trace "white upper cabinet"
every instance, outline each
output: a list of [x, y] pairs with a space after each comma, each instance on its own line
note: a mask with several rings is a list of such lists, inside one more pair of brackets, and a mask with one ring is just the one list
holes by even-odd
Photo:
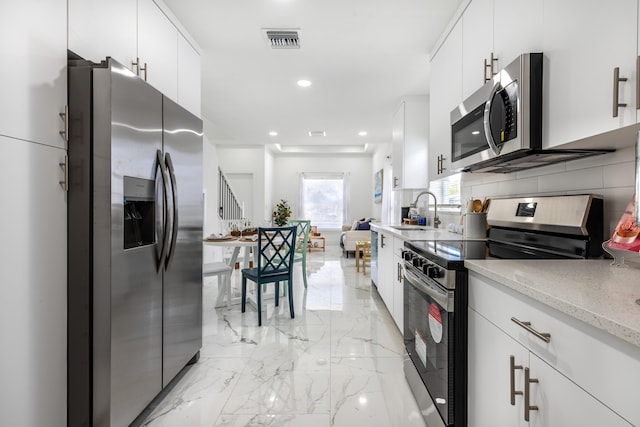
[[[544, 83], [543, 118], [543, 146], [549, 147], [573, 141], [636, 123], [636, 110], [635, 87], [638, 32], [638, 11], [637, 0], [613, 0], [604, 2], [573, 0], [556, 0], [545, 2], [543, 19]], [[627, 103], [626, 107], [619, 107], [615, 118], [614, 109], [616, 87], [619, 91], [617, 103]], [[618, 66], [620, 75], [628, 80], [614, 83], [614, 70]]]
[[[485, 78], [491, 78], [491, 72], [489, 68], [485, 69], [485, 63], [489, 64], [493, 50], [493, 29], [494, 25], [493, 8], [493, 0], [473, 0], [466, 9], [462, 18], [462, 99], [465, 99], [485, 83]], [[495, 60], [493, 66], [495, 72], [499, 71]]]
[[178, 103], [178, 32], [176, 28], [152, 0], [138, 0], [138, 54], [141, 64], [140, 76], [165, 95]]
[[41, 1], [33, 0], [22, 1], [3, 1], [0, 7], [0, 51], [3, 61], [0, 70], [0, 81], [2, 81], [2, 93], [0, 97], [0, 135], [62, 148], [66, 148], [66, 144], [59, 132], [64, 128], [64, 123], [59, 114], [63, 112], [67, 97], [67, 70], [66, 0]]
[[466, 9], [463, 16], [463, 72], [463, 99], [465, 99], [482, 86], [485, 82], [521, 54], [531, 52], [540, 52], [542, 48], [542, 33], [543, 7], [542, 0], [473, 0]]
[[201, 116], [201, 69], [199, 53], [178, 29], [180, 25], [169, 17], [163, 11], [153, 0], [115, 0], [108, 2], [101, 0], [69, 0], [68, 21], [68, 43], [69, 49], [83, 58], [98, 62], [109, 56], [136, 73], [161, 92], [187, 109], [197, 116]]
[[137, 7], [135, 1], [127, 0], [68, 0], [69, 15], [68, 43], [69, 49], [83, 58], [97, 63], [109, 56], [130, 69], [135, 70], [132, 64], [136, 61], [137, 43]]
[[200, 56], [187, 40], [180, 34], [178, 34], [178, 103], [197, 116], [201, 117], [201, 63]]
[[428, 168], [429, 180], [432, 181], [450, 174], [451, 138], [450, 113], [462, 100], [462, 22], [460, 19], [453, 28], [440, 48], [431, 61], [430, 92], [430, 132], [428, 156]]
[[494, 44], [493, 49], [494, 57], [498, 58], [494, 67], [494, 73], [508, 65], [520, 55], [526, 53], [543, 51], [543, 36], [542, 32], [543, 10], [543, 0], [494, 0], [493, 32], [494, 36]]
[[393, 120], [392, 140], [393, 144], [393, 189], [419, 189], [428, 187], [427, 158], [428, 149], [429, 117], [429, 98], [425, 96], [408, 96], [404, 97], [395, 114]]

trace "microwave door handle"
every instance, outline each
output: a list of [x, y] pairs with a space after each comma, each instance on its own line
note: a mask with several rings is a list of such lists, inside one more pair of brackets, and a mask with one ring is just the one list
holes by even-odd
[[483, 121], [484, 127], [485, 136], [487, 140], [489, 146], [495, 155], [497, 156], [500, 154], [501, 148], [496, 143], [493, 137], [491, 130], [490, 116], [492, 105], [493, 100], [498, 92], [501, 88], [501, 84], [499, 82], [494, 84], [490, 95], [485, 105]]

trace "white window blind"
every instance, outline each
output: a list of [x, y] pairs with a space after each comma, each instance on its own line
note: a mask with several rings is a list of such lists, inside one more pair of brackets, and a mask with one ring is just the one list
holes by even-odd
[[452, 210], [459, 210], [461, 202], [461, 193], [460, 182], [461, 174], [457, 173], [438, 180], [431, 183], [429, 189], [436, 195], [438, 202], [438, 208], [442, 207], [445, 210], [451, 209]]
[[301, 218], [311, 220], [311, 224], [315, 225], [320, 229], [340, 229], [344, 222], [346, 215], [348, 195], [347, 196], [348, 187], [345, 174], [341, 173], [300, 173], [300, 210]]

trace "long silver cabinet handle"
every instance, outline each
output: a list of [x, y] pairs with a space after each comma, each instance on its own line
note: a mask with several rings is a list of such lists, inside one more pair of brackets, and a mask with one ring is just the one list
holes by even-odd
[[516, 395], [523, 395], [523, 391], [515, 391], [515, 371], [523, 369], [523, 365], [515, 365], [515, 356], [510, 355], [510, 404], [515, 406], [515, 401]]
[[62, 163], [59, 163], [59, 165], [64, 171], [64, 176], [63, 181], [59, 181], [60, 186], [61, 185], [65, 192], [68, 192], [69, 186], [69, 163], [67, 155], [65, 155]]
[[537, 331], [531, 327], [531, 322], [524, 322], [512, 316], [511, 321], [515, 323], [546, 343], [550, 342], [551, 335], [548, 333], [542, 333]]
[[636, 109], [640, 109], [640, 74], [639, 76], [640, 68], [640, 56], [638, 56], [636, 62]]
[[530, 368], [524, 368], [524, 420], [528, 422], [530, 419], [530, 411], [538, 411], [540, 407], [530, 404], [530, 383], [539, 383], [538, 379], [530, 377]]
[[64, 130], [60, 131], [59, 132], [65, 142], [69, 142], [69, 118], [68, 105], [64, 105], [64, 112], [60, 113], [59, 114], [64, 123]]
[[615, 67], [613, 74], [613, 114], [612, 112], [613, 117], [618, 117], [618, 113], [619, 107], [625, 107], [628, 105], [625, 103], [619, 103], [619, 83], [627, 81], [627, 77], [620, 77], [619, 75], [620, 71], [619, 67]]

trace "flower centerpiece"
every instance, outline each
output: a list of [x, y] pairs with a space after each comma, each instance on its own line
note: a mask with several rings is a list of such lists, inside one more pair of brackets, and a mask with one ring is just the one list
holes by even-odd
[[284, 226], [287, 224], [288, 220], [292, 213], [287, 201], [282, 199], [281, 199], [279, 203], [276, 205], [276, 209], [273, 213], [273, 219], [274, 223], [278, 226]]

